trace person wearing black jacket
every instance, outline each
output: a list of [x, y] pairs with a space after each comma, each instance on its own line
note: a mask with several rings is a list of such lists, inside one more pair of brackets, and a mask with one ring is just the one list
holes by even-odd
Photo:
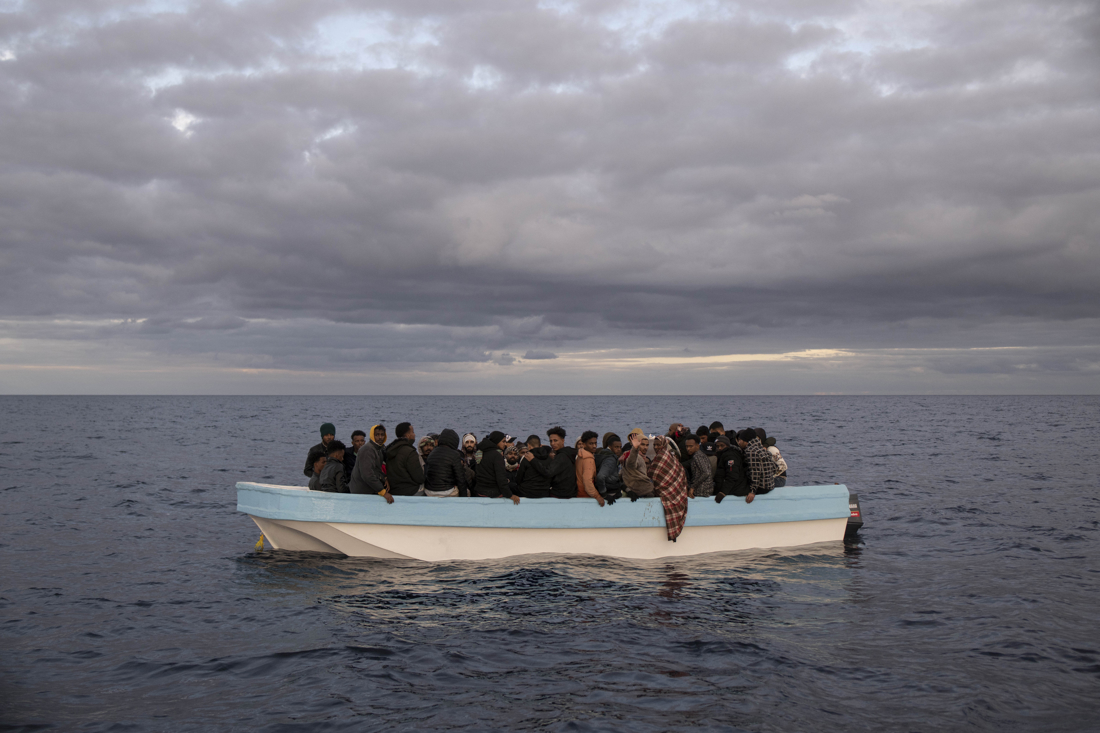
[[479, 496], [490, 498], [510, 498], [515, 505], [520, 503], [520, 497], [514, 494], [511, 490], [504, 457], [502, 452], [508, 441], [509, 436], [499, 431], [494, 431], [477, 446], [482, 453], [482, 457], [475, 470], [475, 486], [474, 493]]
[[469, 496], [469, 487], [466, 478], [466, 465], [462, 454], [459, 450], [459, 436], [454, 430], [444, 429], [439, 435], [437, 447], [427, 456], [424, 467], [424, 488], [428, 495], [443, 496], [448, 495]]
[[399, 423], [396, 429], [397, 438], [385, 449], [386, 472], [392, 494], [402, 496], [413, 496], [419, 491], [424, 481], [424, 473], [415, 444], [416, 437], [413, 427], [407, 422]]
[[575, 463], [576, 459], [576, 449], [565, 445], [566, 432], [562, 427], [556, 426], [547, 431], [551, 450], [554, 455], [550, 462], [551, 496], [563, 499], [574, 498], [577, 494], [577, 487]]
[[306, 477], [313, 477], [313, 466], [319, 457], [327, 457], [329, 444], [334, 440], [336, 431], [333, 423], [325, 423], [320, 427], [321, 441], [322, 442], [310, 448], [308, 452], [303, 472]]
[[550, 446], [540, 446], [529, 451], [521, 461], [516, 477], [517, 493], [521, 496], [527, 498], [546, 498], [551, 496]]
[[750, 492], [750, 485], [742, 450], [738, 447], [731, 444], [729, 438], [724, 435], [720, 435], [716, 442], [719, 447], [719, 451], [714, 479], [715, 500], [718, 504], [728, 495], [746, 497]]

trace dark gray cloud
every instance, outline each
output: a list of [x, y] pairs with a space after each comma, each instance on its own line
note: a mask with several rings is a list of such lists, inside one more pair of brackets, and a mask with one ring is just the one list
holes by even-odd
[[[573, 3], [293, 2], [189, 3], [65, 2], [0, 4], [0, 339], [8, 346], [0, 389], [26, 389], [27, 365], [87, 367], [104, 375], [140, 366], [352, 372], [410, 374], [409, 391], [429, 390], [448, 369], [455, 389], [513, 371], [561, 380], [619, 364], [640, 391], [668, 391], [662, 357], [845, 351], [844, 363], [884, 391], [983, 389], [960, 374], [1057, 374], [1069, 391], [1096, 391], [1095, 355], [1077, 351], [1100, 341], [1100, 47], [1100, 10], [1086, 3], [968, 2], [945, 7], [839, 2], [712, 4], [607, 1]], [[786, 382], [760, 382], [769, 391], [816, 391], [823, 371], [775, 356]], [[1006, 347], [1041, 350], [1022, 365]], [[921, 373], [938, 373], [945, 381], [912, 381]], [[1020, 377], [1007, 391], [1035, 384]]]

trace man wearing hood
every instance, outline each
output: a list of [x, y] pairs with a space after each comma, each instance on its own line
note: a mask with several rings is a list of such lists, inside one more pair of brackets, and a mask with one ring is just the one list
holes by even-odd
[[512, 492], [503, 454], [503, 448], [513, 439], [501, 431], [493, 431], [477, 446], [482, 456], [477, 465], [476, 472], [475, 494], [487, 498], [510, 498], [515, 505], [520, 503], [520, 498]]
[[324, 423], [320, 428], [321, 438], [321, 442], [309, 449], [303, 473], [307, 477], [313, 477], [313, 466], [319, 457], [327, 457], [329, 444], [334, 440], [336, 431], [333, 423]]
[[326, 463], [322, 469], [316, 490], [325, 492], [338, 493], [349, 493], [343, 468], [343, 462], [345, 447], [341, 441], [333, 440], [329, 445], [329, 452]]
[[424, 491], [427, 496], [469, 496], [469, 488], [466, 476], [466, 466], [462, 454], [459, 449], [459, 439], [455, 430], [445, 429], [439, 434], [437, 445], [427, 457], [424, 468]]
[[576, 493], [576, 498], [594, 498], [601, 508], [606, 503], [604, 498], [597, 489], [594, 481], [596, 473], [594, 454], [597, 449], [598, 434], [590, 430], [583, 433], [576, 449], [577, 453], [575, 465]]
[[596, 473], [594, 482], [597, 489], [602, 496], [612, 502], [622, 496], [622, 484], [618, 459], [622, 452], [622, 443], [620, 437], [613, 432], [604, 433], [602, 440], [603, 447], [594, 452], [594, 458]]
[[565, 445], [566, 432], [561, 426], [556, 426], [547, 431], [551, 452], [551, 495], [557, 498], [566, 499], [575, 497], [577, 492], [576, 475], [575, 471], [576, 449]]
[[751, 503], [756, 495], [769, 493], [774, 487], [774, 478], [776, 470], [776, 463], [761, 442], [755, 430], [748, 428], [739, 432], [736, 439], [739, 446], [744, 454], [750, 485], [750, 489], [746, 498], [746, 503]]
[[386, 433], [385, 427], [379, 424], [372, 427], [369, 433], [369, 439], [358, 452], [356, 463], [349, 484], [350, 491], [354, 494], [377, 494], [383, 496], [388, 503], [393, 503], [393, 498], [387, 488], [383, 466], [384, 448]]
[[397, 496], [411, 496], [416, 494], [424, 482], [424, 474], [415, 445], [416, 436], [412, 425], [404, 421], [395, 428], [397, 437], [385, 450], [387, 476], [391, 493]]
[[716, 503], [720, 503], [728, 495], [746, 497], [750, 491], [749, 483], [744, 461], [744, 455], [738, 446], [732, 445], [728, 436], [723, 434], [718, 436], [716, 443], [718, 447], [717, 465], [714, 479], [715, 499]]
[[690, 458], [687, 454], [686, 445], [686, 437], [690, 434], [690, 430], [680, 423], [671, 424], [667, 435], [675, 445], [669, 446], [687, 472], [690, 462]]

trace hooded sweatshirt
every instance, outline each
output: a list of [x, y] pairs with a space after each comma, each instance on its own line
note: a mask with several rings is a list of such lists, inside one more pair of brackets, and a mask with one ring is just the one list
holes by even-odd
[[337, 461], [330, 459], [326, 463], [320, 474], [319, 484], [317, 490], [322, 491], [336, 493], [349, 493], [349, 489], [346, 483], [345, 478], [344, 469], [342, 461]]
[[576, 498], [596, 498], [600, 495], [594, 483], [596, 472], [594, 456], [586, 448], [578, 448], [575, 466], [576, 486]]
[[357, 494], [386, 494], [385, 475], [383, 469], [383, 460], [384, 448], [374, 441], [375, 424], [371, 428], [368, 434], [370, 438], [357, 453], [357, 460], [349, 483], [350, 493]]
[[424, 471], [424, 488], [428, 491], [445, 492], [457, 487], [461, 496], [469, 496], [469, 488], [466, 478], [466, 467], [462, 455], [459, 450], [459, 439], [455, 430], [445, 429], [440, 433], [437, 446], [429, 455], [425, 462]]
[[596, 470], [595, 485], [600, 494], [605, 497], [620, 498], [622, 490], [622, 484], [618, 460], [612, 451], [607, 448], [600, 448], [594, 455]]
[[477, 446], [482, 457], [478, 462], [476, 470], [475, 492], [481, 496], [494, 498], [503, 496], [510, 498], [512, 494], [504, 457], [498, 446], [487, 437]]
[[397, 496], [411, 496], [417, 493], [424, 482], [424, 474], [418, 452], [412, 442], [405, 438], [397, 438], [385, 450], [387, 473], [391, 492]]
[[550, 463], [549, 455], [551, 451], [549, 446], [541, 446], [528, 451], [531, 458], [522, 460], [516, 476], [519, 496], [527, 498], [545, 498], [551, 496]]

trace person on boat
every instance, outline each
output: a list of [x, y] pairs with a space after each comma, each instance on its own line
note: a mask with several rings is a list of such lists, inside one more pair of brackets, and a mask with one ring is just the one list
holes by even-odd
[[303, 472], [306, 477], [312, 477], [313, 473], [313, 465], [318, 457], [327, 456], [328, 446], [334, 439], [336, 430], [332, 423], [325, 423], [320, 426], [321, 442], [309, 449], [306, 460]]
[[773, 490], [776, 465], [770, 454], [766, 451], [755, 430], [748, 428], [737, 433], [737, 443], [744, 454], [747, 467], [750, 485], [749, 492], [746, 497], [746, 503], [751, 503], [756, 495], [765, 494]]
[[312, 466], [313, 474], [308, 484], [309, 490], [319, 491], [321, 475], [321, 473], [326, 464], [327, 460], [326, 456], [319, 456]]
[[538, 436], [533, 434], [528, 436], [527, 440], [525, 442], [529, 449], [537, 448], [541, 446], [541, 438]]
[[787, 465], [776, 445], [776, 438], [768, 437], [764, 428], [754, 428], [756, 434], [776, 465], [776, 471], [774, 479], [775, 488], [786, 486], [787, 472]]
[[670, 448], [677, 454], [677, 458], [683, 466], [691, 462], [686, 453], [686, 446], [685, 441], [686, 437], [691, 432], [681, 423], [677, 422], [670, 425], [667, 436], [672, 444]]
[[380, 424], [371, 427], [369, 434], [370, 438], [359, 451], [357, 455], [356, 465], [349, 482], [350, 494], [375, 494], [383, 496], [388, 503], [393, 503], [393, 498], [387, 487], [384, 465], [384, 448], [386, 437], [386, 429]]
[[317, 490], [332, 493], [350, 493], [345, 479], [343, 459], [347, 448], [341, 441], [333, 440], [330, 444], [326, 463], [321, 472], [319, 484]]
[[401, 422], [395, 429], [396, 439], [386, 447], [384, 455], [390, 492], [396, 496], [411, 496], [417, 494], [424, 482], [424, 474], [419, 455], [414, 442], [416, 438], [413, 426], [407, 422]]
[[436, 446], [436, 439], [429, 435], [421, 439], [418, 444], [418, 449], [420, 460], [420, 462], [422, 469], [425, 464], [427, 458]]
[[468, 433], [462, 436], [462, 443], [465, 462], [470, 469], [475, 470], [477, 463], [481, 460], [482, 454], [478, 447], [478, 442], [474, 433]]
[[[515, 494], [517, 489], [517, 483], [516, 479], [522, 458], [526, 451], [526, 446], [522, 443], [516, 443], [506, 447], [504, 451], [505, 469], [509, 479], [510, 488]], [[524, 446], [523, 450], [518, 446]]]
[[350, 478], [352, 470], [354, 469], [355, 462], [358, 451], [366, 442], [366, 434], [361, 430], [354, 430], [351, 435], [351, 443], [349, 447], [345, 452], [343, 463], [344, 463], [344, 476]]
[[552, 485], [551, 476], [551, 451], [549, 446], [539, 446], [533, 449], [528, 450], [521, 462], [516, 475], [517, 492], [521, 497], [534, 499], [550, 497]]
[[477, 463], [474, 495], [487, 498], [510, 498], [515, 505], [520, 503], [520, 497], [513, 493], [503, 454], [503, 450], [515, 439], [500, 431], [492, 431], [478, 446], [483, 458]]
[[709, 428], [702, 424], [696, 431], [696, 435], [699, 443], [699, 450], [707, 457], [710, 468], [709, 474], [712, 480], [716, 470], [717, 464], [717, 448], [716, 444], [712, 438]]
[[596, 487], [594, 480], [596, 475], [596, 467], [594, 455], [597, 449], [599, 435], [594, 431], [588, 430], [583, 433], [576, 447], [575, 472], [575, 486], [577, 498], [594, 498], [600, 507], [604, 506], [606, 501]]
[[557, 498], [566, 499], [575, 497], [577, 492], [575, 465], [577, 450], [565, 444], [566, 432], [561, 426], [555, 426], [547, 431], [551, 452], [551, 495]]
[[686, 450], [691, 460], [691, 478], [689, 482], [689, 493], [692, 498], [710, 497], [714, 491], [714, 484], [711, 471], [711, 464], [709, 459], [701, 448], [699, 442], [700, 438], [695, 435], [688, 435], [685, 440]]
[[463, 454], [459, 449], [459, 436], [454, 430], [444, 429], [439, 435], [437, 444], [426, 460], [424, 468], [424, 492], [426, 496], [442, 497], [469, 496], [469, 488]]
[[602, 446], [593, 454], [596, 468], [595, 485], [600, 494], [611, 503], [622, 497], [622, 484], [618, 459], [622, 452], [622, 442], [618, 435], [609, 431], [602, 436]]
[[665, 515], [668, 540], [674, 542], [683, 530], [688, 507], [688, 495], [689, 491], [686, 473], [672, 447], [672, 438], [667, 436], [658, 436], [654, 441], [655, 454], [650, 466], [649, 473], [656, 491], [660, 498]]
[[649, 448], [649, 441], [645, 434], [639, 429], [635, 429], [627, 436], [631, 446], [623, 455], [621, 459], [623, 466], [621, 477], [626, 490], [626, 494], [634, 501], [641, 497], [650, 497], [654, 495], [654, 487], [648, 473], [649, 461], [646, 455]]
[[714, 421], [709, 425], [710, 432], [708, 437], [710, 443], [716, 443], [718, 437], [725, 434], [724, 425], [719, 421]]
[[744, 461], [744, 455], [740, 447], [731, 443], [730, 439], [727, 435], [723, 434], [718, 436], [716, 443], [718, 447], [717, 466], [714, 479], [715, 499], [716, 503], [720, 503], [727, 496], [747, 497], [750, 491], [749, 480]]

